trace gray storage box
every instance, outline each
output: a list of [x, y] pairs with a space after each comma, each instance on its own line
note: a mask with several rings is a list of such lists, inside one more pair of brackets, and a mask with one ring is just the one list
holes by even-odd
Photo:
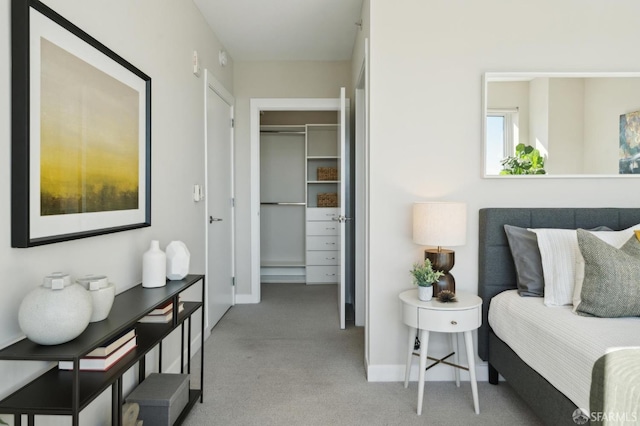
[[189, 395], [189, 374], [178, 374], [152, 373], [130, 393], [125, 402], [134, 402], [139, 404], [140, 409], [138, 418], [144, 421], [143, 425], [156, 426], [169, 426], [173, 425], [180, 414], [188, 403]]

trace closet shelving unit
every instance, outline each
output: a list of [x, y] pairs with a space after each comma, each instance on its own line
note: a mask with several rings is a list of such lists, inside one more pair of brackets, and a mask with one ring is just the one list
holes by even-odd
[[338, 237], [339, 223], [333, 220], [340, 214], [337, 206], [327, 207], [318, 205], [318, 193], [338, 193], [340, 175], [337, 180], [318, 180], [318, 167], [329, 167], [339, 169], [338, 142], [338, 124], [308, 124], [306, 128], [306, 172], [307, 180], [306, 184], [307, 194], [305, 252], [306, 278], [307, 284], [321, 284], [334, 283], [338, 282], [339, 266], [339, 242]]

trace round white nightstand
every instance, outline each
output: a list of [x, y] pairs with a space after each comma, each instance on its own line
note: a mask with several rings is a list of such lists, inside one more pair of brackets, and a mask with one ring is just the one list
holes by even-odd
[[451, 333], [451, 339], [453, 348], [454, 364], [444, 361], [448, 356], [440, 360], [434, 359], [437, 363], [442, 363], [456, 367], [456, 383], [459, 387], [459, 373], [458, 368], [463, 368], [458, 365], [457, 346], [457, 333], [463, 333], [464, 337], [474, 404], [475, 413], [479, 415], [479, 407], [475, 369], [472, 331], [480, 327], [482, 320], [481, 312], [482, 298], [467, 292], [456, 292], [457, 302], [449, 303], [441, 303], [435, 298], [427, 302], [420, 301], [418, 297], [418, 289], [401, 292], [399, 297], [403, 304], [403, 322], [409, 327], [408, 338], [408, 352], [405, 375], [405, 388], [408, 387], [409, 376], [416, 334], [416, 330], [420, 331], [419, 374], [417, 414], [421, 414], [422, 410], [428, 343], [430, 332], [436, 332]]

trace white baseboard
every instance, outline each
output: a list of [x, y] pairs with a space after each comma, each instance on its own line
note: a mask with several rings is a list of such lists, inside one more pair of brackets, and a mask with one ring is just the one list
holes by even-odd
[[[198, 351], [201, 347], [201, 333], [197, 333], [196, 337], [192, 337], [191, 346], [191, 354], [192, 358], [191, 362], [194, 362], [193, 357]], [[176, 359], [166, 368], [164, 372], [173, 373], [180, 373], [180, 356]], [[185, 349], [184, 354], [184, 358], [186, 361], [188, 352], [186, 347]], [[199, 363], [199, 357], [198, 360]]]
[[251, 294], [236, 294], [235, 297], [235, 304], [255, 304], [260, 302], [256, 297]]
[[[405, 365], [366, 365], [368, 382], [404, 382], [405, 372]], [[425, 381], [455, 381], [453, 366], [439, 365], [427, 370]], [[486, 362], [476, 363], [476, 377], [477, 381], [488, 381], [488, 370]], [[418, 363], [413, 361], [410, 374], [410, 381], [418, 381]], [[469, 381], [469, 373], [464, 370], [460, 370], [460, 379], [463, 381]]]

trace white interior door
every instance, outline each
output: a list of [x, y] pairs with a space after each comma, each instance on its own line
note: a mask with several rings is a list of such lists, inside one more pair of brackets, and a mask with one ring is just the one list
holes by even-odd
[[206, 122], [207, 194], [206, 198], [207, 208], [207, 296], [208, 330], [215, 325], [233, 303], [234, 250], [233, 215], [233, 132], [232, 124], [233, 114], [233, 98], [207, 71], [206, 100]]
[[340, 271], [338, 279], [338, 305], [340, 328], [345, 329], [345, 282], [346, 250], [345, 252], [346, 236], [345, 223], [347, 219], [346, 216], [346, 177], [345, 173], [346, 169], [346, 139], [347, 131], [346, 108], [346, 90], [343, 86], [340, 90], [340, 108], [338, 112], [338, 165], [339, 169], [338, 174], [339, 178], [338, 191], [338, 203], [340, 212], [338, 217]]

